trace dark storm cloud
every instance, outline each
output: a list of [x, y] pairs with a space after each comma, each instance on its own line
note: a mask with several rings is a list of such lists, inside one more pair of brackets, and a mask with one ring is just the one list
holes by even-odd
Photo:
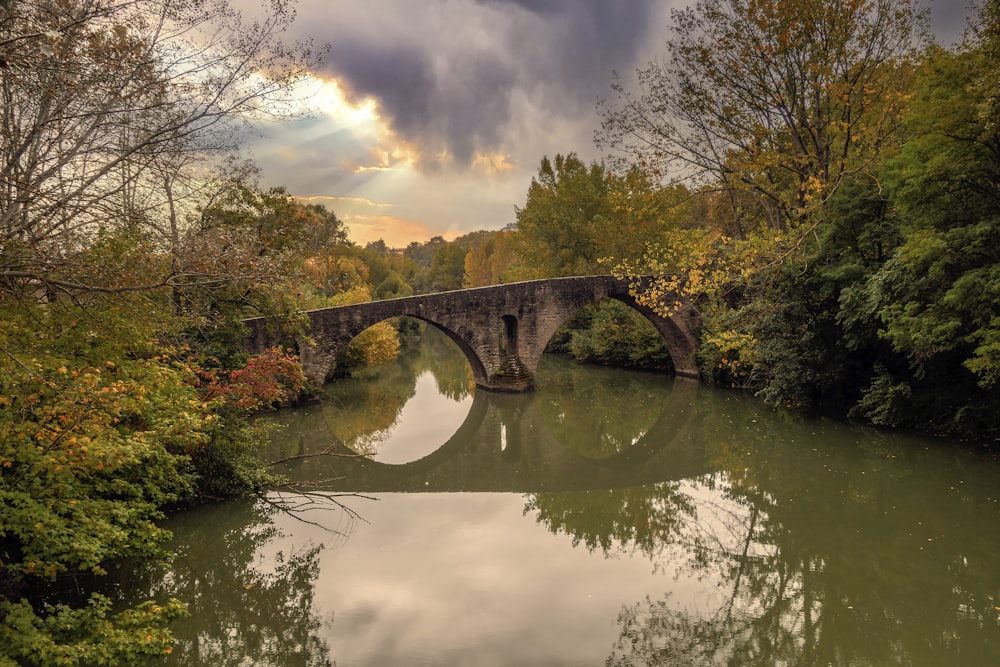
[[[596, 98], [607, 90], [612, 69], [631, 69], [650, 25], [655, 0], [634, 0], [618, 2], [565, 0], [428, 0], [418, 3], [391, 0], [342, 0], [323, 6], [306, 2], [300, 5], [300, 26], [320, 42], [330, 42], [331, 52], [323, 74], [337, 79], [355, 100], [370, 96], [378, 101], [380, 112], [403, 138], [420, 146], [426, 158], [445, 151], [461, 166], [468, 164], [478, 152], [512, 153], [525, 137], [510, 136], [523, 115], [557, 126], [561, 120], [593, 116]], [[578, 150], [587, 146], [566, 146], [560, 150]]]
[[[666, 10], [690, 3], [686, 0], [343, 0], [300, 0], [297, 29], [332, 48], [322, 74], [337, 79], [356, 102], [369, 97], [377, 100], [379, 112], [401, 139], [419, 147], [423, 168], [433, 168], [442, 154], [458, 168], [466, 167], [478, 153], [503, 153], [516, 163], [534, 165], [544, 153], [576, 151], [593, 157], [591, 138], [598, 121], [595, 106], [597, 99], [608, 95], [612, 70], [629, 74], [661, 53], [670, 23]], [[964, 0], [924, 0], [930, 4], [937, 39], [947, 44], [959, 38], [966, 13]]]
[[471, 51], [444, 62], [436, 62], [431, 49], [423, 45], [378, 44], [346, 36], [333, 45], [329, 72], [345, 84], [348, 94], [356, 98], [373, 97], [378, 100], [380, 112], [402, 136], [433, 150], [447, 149], [459, 162], [468, 162], [477, 148], [498, 143], [510, 111], [509, 96], [515, 82], [515, 73], [508, 63], [488, 53]]
[[331, 63], [332, 73], [343, 80], [349, 87], [352, 94], [363, 97], [370, 96], [377, 98], [384, 108], [393, 110], [392, 118], [406, 126], [409, 114], [418, 117], [426, 116], [430, 109], [430, 100], [436, 85], [434, 74], [426, 53], [415, 45], [397, 44], [380, 44], [346, 35], [338, 38], [332, 46]]

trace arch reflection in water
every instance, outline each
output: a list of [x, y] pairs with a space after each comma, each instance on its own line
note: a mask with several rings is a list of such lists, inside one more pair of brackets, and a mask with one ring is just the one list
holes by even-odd
[[[424, 442], [403, 445], [406, 453], [421, 452], [421, 457], [407, 462], [350, 456], [351, 450], [331, 435], [337, 432], [325, 426], [325, 418], [340, 409], [342, 421], [349, 422], [352, 414], [378, 414], [381, 392], [372, 387], [372, 377], [366, 378], [361, 391], [368, 399], [312, 411], [324, 414], [319, 428], [304, 428], [302, 423], [282, 434], [283, 451], [326, 452], [340, 456], [319, 456], [292, 460], [283, 472], [297, 480], [336, 480], [323, 483], [322, 488], [341, 491], [512, 491], [521, 492], [631, 485], [676, 478], [704, 471], [701, 454], [689, 445], [688, 430], [697, 383], [683, 379], [594, 368], [581, 370], [576, 364], [556, 357], [545, 361], [537, 393], [529, 394], [476, 393], [460, 426], [432, 417], [438, 410], [433, 404], [450, 400], [435, 392], [431, 383], [419, 384], [398, 415], [411, 414]], [[393, 428], [405, 430], [405, 419], [397, 419]], [[391, 369], [385, 372], [393, 378], [399, 374]], [[411, 412], [410, 404], [420, 406]]]
[[538, 419], [553, 439], [585, 459], [604, 460], [634, 454], [649, 433], [655, 430], [660, 437], [685, 421], [685, 407], [690, 401], [679, 400], [676, 394], [692, 388], [692, 381], [663, 374], [633, 371], [624, 373], [617, 369], [572, 363], [563, 358], [548, 356], [540, 364], [538, 398], [533, 408], [538, 411]]
[[[426, 370], [416, 377], [412, 391], [397, 407], [393, 421], [387, 427], [368, 430], [369, 424], [358, 422], [386, 407], [379, 397], [364, 390], [375, 383], [363, 380], [353, 380], [342, 382], [324, 394], [326, 405], [324, 412], [325, 421], [332, 426], [333, 432], [342, 431], [344, 444], [357, 453], [367, 455], [371, 460], [386, 464], [401, 464], [422, 458], [439, 447], [442, 441], [442, 434], [451, 434], [458, 430], [468, 414], [472, 404], [472, 396], [470, 392], [456, 400], [440, 392], [434, 373]], [[344, 423], [359, 431], [354, 433], [344, 432]]]
[[[334, 447], [338, 454], [347, 456], [359, 454], [383, 463], [397, 464], [421, 458], [435, 449], [459, 428], [471, 408], [474, 383], [471, 370], [463, 354], [449, 338], [434, 327], [409, 318], [400, 318], [404, 335], [404, 346], [395, 360], [375, 367], [359, 369], [326, 385], [320, 403], [297, 410], [279, 413], [272, 419], [284, 427], [284, 434], [274, 439], [270, 455], [272, 461], [296, 456], [301, 461]], [[308, 466], [301, 470], [289, 465], [289, 472], [294, 480], [311, 476]]]

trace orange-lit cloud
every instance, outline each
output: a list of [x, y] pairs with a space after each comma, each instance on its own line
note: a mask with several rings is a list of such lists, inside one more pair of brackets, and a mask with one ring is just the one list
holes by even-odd
[[489, 153], [477, 152], [472, 162], [472, 168], [488, 174], [493, 174], [511, 171], [515, 166], [509, 162], [509, 156], [502, 153]]
[[391, 171], [397, 169], [403, 169], [414, 166], [419, 160], [419, 153], [415, 147], [400, 143], [391, 136], [385, 136], [385, 143], [380, 143], [371, 149], [369, 153], [370, 160], [367, 164], [345, 162], [345, 166], [355, 173], [364, 173], [372, 171]]
[[[381, 239], [390, 247], [405, 247], [411, 242], [417, 239], [427, 240], [436, 235], [441, 235], [426, 224], [412, 220], [387, 215], [375, 216], [353, 215], [342, 218], [347, 228], [350, 240], [360, 245]], [[445, 239], [454, 238], [456, 234], [446, 235]]]
[[322, 204], [335, 213], [344, 224], [348, 232], [348, 238], [359, 246], [381, 239], [390, 247], [404, 247], [414, 240], [422, 242], [442, 233], [424, 223], [403, 217], [386, 214], [384, 210], [394, 208], [393, 204], [373, 201], [362, 197], [344, 197], [315, 195], [296, 198], [302, 201], [315, 204]]

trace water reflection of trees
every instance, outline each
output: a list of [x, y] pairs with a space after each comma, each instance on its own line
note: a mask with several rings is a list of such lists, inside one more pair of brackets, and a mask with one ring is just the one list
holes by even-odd
[[620, 634], [607, 665], [939, 665], [1000, 664], [1000, 574], [994, 564], [1000, 545], [996, 480], [980, 472], [975, 453], [956, 451], [960, 464], [941, 467], [939, 454], [895, 445], [891, 438], [866, 435], [858, 446], [822, 442], [823, 434], [810, 434], [818, 446], [771, 443], [765, 430], [742, 423], [739, 437], [706, 423], [705, 429], [724, 436], [713, 451], [718, 472], [694, 480], [589, 494], [535, 494], [525, 507], [552, 531], [606, 554], [640, 553], [649, 558], [655, 570], [673, 569], [679, 576], [703, 583], [708, 594], [698, 601], [651, 597], [622, 607], [619, 618]]
[[277, 508], [264, 503], [248, 501], [206, 508], [186, 514], [185, 543], [176, 546], [177, 556], [167, 569], [132, 573], [126, 589], [158, 599], [173, 597], [186, 601], [191, 617], [172, 626], [178, 640], [164, 664], [173, 665], [222, 667], [244, 665], [287, 667], [318, 667], [332, 665], [329, 647], [318, 632], [325, 622], [313, 612], [314, 583], [319, 571], [318, 555], [323, 545], [312, 545], [295, 551], [279, 551], [272, 548], [282, 536], [272, 519]]
[[538, 370], [539, 382], [537, 406], [550, 432], [557, 440], [585, 458], [600, 459], [620, 454], [634, 445], [662, 415], [665, 405], [669, 404], [672, 385], [672, 377], [650, 373], [623, 373], [615, 369], [581, 365], [558, 357], [544, 356]]
[[677, 482], [662, 482], [643, 486], [620, 489], [606, 489], [529, 495], [524, 510], [525, 514], [536, 513], [536, 520], [555, 534], [563, 533], [571, 536], [574, 546], [584, 545], [590, 551], [600, 550], [607, 555], [640, 553], [656, 563], [689, 521], [694, 511], [690, 497], [681, 492]]

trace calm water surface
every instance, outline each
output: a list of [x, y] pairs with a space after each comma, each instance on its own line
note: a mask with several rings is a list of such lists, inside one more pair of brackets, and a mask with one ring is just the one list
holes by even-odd
[[167, 572], [138, 573], [129, 584], [132, 596], [176, 596], [190, 603], [192, 617], [176, 628], [179, 640], [170, 665], [851, 665], [1000, 665], [1000, 461], [997, 456], [955, 443], [894, 434], [772, 411], [753, 399], [666, 376], [578, 366], [557, 358], [545, 359], [532, 395], [501, 395], [473, 391], [468, 368], [456, 347], [428, 331], [422, 346], [376, 372], [330, 385], [321, 404], [281, 414], [272, 456], [295, 485], [259, 502], [231, 502], [186, 513], [171, 520], [178, 558]]

